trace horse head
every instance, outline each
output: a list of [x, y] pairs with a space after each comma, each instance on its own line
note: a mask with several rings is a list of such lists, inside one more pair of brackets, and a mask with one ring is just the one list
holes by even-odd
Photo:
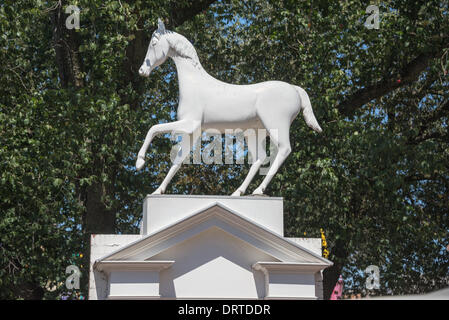
[[158, 28], [153, 34], [143, 63], [139, 70], [139, 73], [141, 76], [148, 77], [153, 69], [165, 62], [166, 58], [167, 59], [170, 48], [169, 42], [165, 36], [167, 33], [165, 26], [161, 19], [158, 19]]

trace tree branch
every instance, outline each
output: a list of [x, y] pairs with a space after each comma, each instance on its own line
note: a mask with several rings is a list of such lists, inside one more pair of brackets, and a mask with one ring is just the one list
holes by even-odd
[[168, 19], [168, 27], [176, 27], [183, 24], [185, 21], [189, 20], [195, 16], [208, 8], [212, 3], [216, 2], [216, 0], [191, 0], [187, 1], [171, 1], [170, 15]]
[[441, 181], [442, 179], [442, 177], [437, 174], [432, 174], [434, 175], [428, 174], [415, 173], [415, 174], [405, 177], [404, 180], [405, 181], [408, 183], [410, 183], [418, 181], [428, 180], [437, 181]]
[[66, 2], [65, 0], [61, 0], [51, 9], [53, 12], [51, 17], [54, 29], [53, 30], [53, 44], [56, 54], [56, 62], [58, 67], [59, 75], [62, 87], [66, 88], [70, 85], [78, 88], [84, 85], [83, 81], [81, 63], [78, 54], [79, 41], [75, 30], [68, 30], [65, 25], [66, 15], [63, 7]]
[[423, 124], [419, 126], [418, 134], [414, 137], [410, 137], [407, 142], [408, 145], [415, 145], [427, 140], [432, 139], [449, 139], [449, 133], [447, 129], [441, 133], [440, 131], [428, 132], [428, 131], [435, 121], [437, 121], [443, 117], [449, 115], [449, 100], [446, 100], [441, 106], [434, 110], [429, 114], [422, 119]]
[[447, 37], [441, 42], [446, 44], [442, 44], [434, 47], [432, 51], [420, 54], [407, 64], [400, 73], [400, 79], [391, 77], [384, 79], [379, 82], [356, 91], [337, 106], [341, 113], [347, 116], [351, 115], [359, 108], [370, 101], [379, 98], [400, 87], [411, 84], [416, 81], [421, 73], [427, 69], [432, 59], [436, 58], [447, 45]]

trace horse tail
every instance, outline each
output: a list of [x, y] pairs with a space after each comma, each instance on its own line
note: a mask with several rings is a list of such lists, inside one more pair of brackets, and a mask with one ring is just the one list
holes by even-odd
[[298, 93], [299, 93], [301, 104], [300, 108], [301, 108], [303, 112], [303, 116], [307, 125], [316, 132], [321, 133], [322, 129], [318, 123], [314, 115], [314, 114], [309, 97], [306, 92], [305, 90], [298, 86], [294, 86]]

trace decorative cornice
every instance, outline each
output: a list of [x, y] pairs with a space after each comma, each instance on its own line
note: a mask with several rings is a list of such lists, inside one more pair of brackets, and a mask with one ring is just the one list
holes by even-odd
[[319, 263], [311, 263], [289, 262], [258, 262], [252, 265], [253, 270], [258, 270], [269, 273], [271, 272], [276, 273], [308, 273], [312, 272], [314, 273], [324, 269], [327, 265]]
[[309, 263], [287, 262], [258, 262], [251, 265], [254, 270], [262, 272], [264, 274], [265, 286], [265, 299], [269, 300], [286, 299], [302, 299], [315, 300], [319, 299], [315, 296], [289, 297], [280, 296], [280, 297], [270, 295], [270, 274], [277, 273], [291, 274], [292, 273], [298, 274], [301, 273], [315, 273], [325, 268], [326, 266], [322, 264], [318, 263]]
[[[265, 243], [283, 255], [283, 258], [272, 256], [282, 261], [307, 260], [310, 264], [319, 263], [323, 269], [333, 264], [332, 262], [309, 250], [291, 241], [244, 217], [238, 213], [217, 201], [194, 212], [188, 216], [170, 225], [124, 247], [115, 252], [108, 255], [97, 261], [122, 260], [131, 259], [135, 260], [137, 255], [144, 251], [154, 247], [210, 219], [217, 218], [230, 226], [247, 234], [258, 241]], [[154, 254], [144, 258], [149, 259]], [[266, 251], [259, 247], [260, 250]], [[267, 254], [273, 255], [271, 252]]]
[[[284, 254], [294, 259], [300, 257], [306, 259], [306, 256], [312, 256], [314, 261], [319, 260], [322, 266], [327, 267], [333, 264], [332, 262], [316, 254], [292, 241], [278, 235], [269, 230], [264, 227], [245, 218], [225, 207], [220, 206], [222, 210], [218, 213], [223, 220], [232, 225], [244, 230], [249, 234], [260, 241], [268, 244]], [[234, 213], [233, 215], [226, 214], [225, 210]]]
[[257, 196], [251, 196], [253, 195], [234, 197], [236, 196], [220, 195], [189, 195], [171, 194], [169, 195], [165, 194], [159, 195], [161, 194], [149, 194], [144, 198], [165, 198], [163, 199], [172, 198], [187, 198], [210, 199], [216, 199], [220, 200], [221, 199], [244, 200], [254, 200], [261, 201], [259, 200], [271, 201], [275, 200], [278, 201], [282, 201], [284, 197], [279, 197]]
[[158, 272], [164, 269], [171, 267], [175, 261], [138, 261], [116, 260], [106, 260], [102, 261], [97, 261], [94, 265], [94, 269], [101, 271], [109, 272], [114, 271], [158, 271]]

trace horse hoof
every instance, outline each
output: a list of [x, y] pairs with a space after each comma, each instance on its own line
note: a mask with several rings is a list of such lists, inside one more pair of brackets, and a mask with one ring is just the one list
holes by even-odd
[[241, 196], [243, 192], [238, 189], [230, 196], [232, 196], [236, 197], [237, 196]]
[[142, 169], [145, 163], [144, 159], [140, 158], [138, 158], [136, 162], [136, 170], [139, 171]]
[[259, 196], [264, 195], [263, 192], [262, 188], [260, 187], [259, 187], [251, 194], [254, 195]]
[[160, 195], [164, 193], [160, 187], [156, 189], [152, 194], [155, 195]]

